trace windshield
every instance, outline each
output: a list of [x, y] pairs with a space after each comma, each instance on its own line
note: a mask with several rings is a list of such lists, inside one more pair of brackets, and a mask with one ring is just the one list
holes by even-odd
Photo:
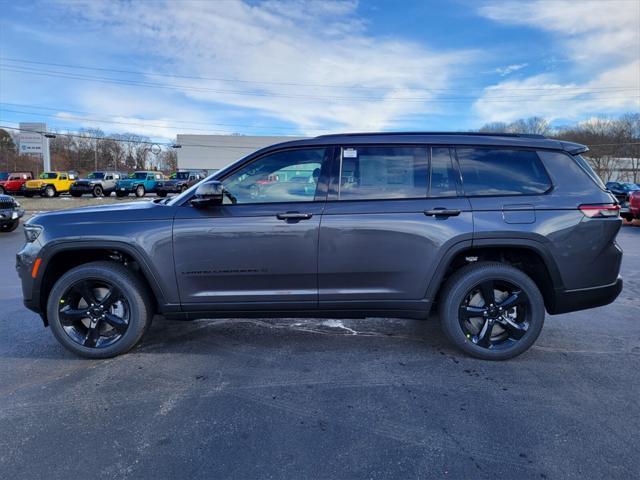
[[176, 173], [174, 178], [184, 180], [188, 179], [190, 174], [188, 173], [190, 172], [178, 172]]
[[136, 179], [146, 179], [147, 177], [147, 173], [145, 172], [135, 172], [131, 174], [130, 173], [129, 178]]
[[640, 188], [638, 185], [631, 183], [622, 183], [621, 186], [623, 190], [628, 191], [635, 191], [640, 190]]
[[93, 172], [88, 175], [89, 180], [90, 179], [103, 179], [105, 174], [103, 173], [105, 172]]
[[40, 174], [39, 178], [42, 179], [55, 179], [57, 178], [57, 174], [53, 172], [45, 172], [41, 174]]

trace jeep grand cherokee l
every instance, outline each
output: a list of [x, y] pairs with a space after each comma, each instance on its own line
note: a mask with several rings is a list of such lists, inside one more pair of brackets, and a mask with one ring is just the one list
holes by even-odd
[[[533, 135], [384, 133], [332, 135], [274, 145], [255, 152], [170, 199], [52, 212], [32, 217], [25, 227], [27, 242], [16, 258], [26, 306], [38, 313], [64, 346], [82, 357], [103, 358], [126, 352], [139, 342], [155, 313], [182, 319], [259, 316], [357, 318], [369, 316], [426, 319], [433, 306], [437, 307], [442, 328], [450, 341], [468, 354], [485, 359], [508, 359], [530, 348], [542, 329], [546, 312], [556, 314], [608, 304], [617, 297], [623, 285], [619, 274], [622, 252], [614, 240], [621, 226], [618, 204], [580, 155], [587, 147]], [[275, 178], [268, 188], [255, 190], [256, 183]], [[305, 176], [316, 188], [300, 183], [290, 179]]]

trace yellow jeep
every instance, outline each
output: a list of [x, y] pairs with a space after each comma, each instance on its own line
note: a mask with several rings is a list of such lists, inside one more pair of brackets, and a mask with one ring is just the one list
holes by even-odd
[[38, 179], [27, 181], [25, 185], [24, 195], [27, 197], [31, 197], [38, 194], [44, 197], [52, 197], [69, 192], [71, 185], [77, 180], [77, 176], [75, 174], [66, 172], [44, 172], [39, 175]]

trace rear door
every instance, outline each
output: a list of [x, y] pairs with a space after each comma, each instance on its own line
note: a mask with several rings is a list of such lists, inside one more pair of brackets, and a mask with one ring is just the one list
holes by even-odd
[[425, 308], [425, 292], [443, 252], [458, 242], [471, 240], [473, 228], [469, 201], [460, 195], [460, 175], [454, 165], [449, 147], [432, 147], [424, 145], [342, 145], [335, 162], [328, 201], [321, 221], [318, 266], [318, 275], [320, 307], [329, 309], [390, 308], [421, 310]]

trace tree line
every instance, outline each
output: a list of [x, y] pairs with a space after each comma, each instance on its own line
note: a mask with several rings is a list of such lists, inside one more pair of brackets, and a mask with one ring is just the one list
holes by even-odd
[[525, 119], [520, 119], [511, 123], [489, 123], [480, 128], [479, 132], [521, 133], [540, 134], [553, 138], [579, 143], [589, 146], [590, 151], [583, 155], [590, 163], [598, 175], [606, 182], [612, 180], [626, 181], [640, 184], [640, 113], [628, 113], [616, 118], [609, 118], [597, 117], [573, 125], [553, 128], [548, 121], [540, 117], [532, 117]]
[[[62, 171], [76, 171], [83, 175], [92, 171], [108, 170], [125, 171], [150, 169], [171, 172], [177, 168], [177, 153], [172, 149], [154, 144], [148, 137], [130, 133], [106, 135], [101, 129], [86, 129], [72, 136], [61, 134], [49, 139], [51, 164], [51, 169]], [[18, 140], [16, 135], [0, 128], [0, 171], [30, 171], [36, 173], [42, 172], [43, 166], [41, 155], [20, 154], [17, 147]]]
[[[541, 134], [545, 136], [588, 145], [590, 149], [584, 156], [591, 164], [596, 172], [605, 182], [613, 179], [640, 183], [640, 113], [628, 113], [616, 118], [596, 117], [576, 124], [562, 127], [552, 127], [549, 121], [540, 117], [532, 117], [508, 123], [496, 122], [487, 124], [480, 128], [480, 132]], [[148, 137], [130, 133], [106, 135], [101, 129], [87, 129], [74, 136], [58, 135], [50, 139], [51, 169], [66, 171], [77, 171], [82, 174], [96, 170], [116, 170], [159, 169], [169, 172], [177, 169], [177, 157], [175, 149], [155, 147]], [[19, 154], [14, 137], [7, 131], [0, 129], [0, 171], [30, 171], [37, 173], [42, 172], [42, 160], [39, 156]]]

